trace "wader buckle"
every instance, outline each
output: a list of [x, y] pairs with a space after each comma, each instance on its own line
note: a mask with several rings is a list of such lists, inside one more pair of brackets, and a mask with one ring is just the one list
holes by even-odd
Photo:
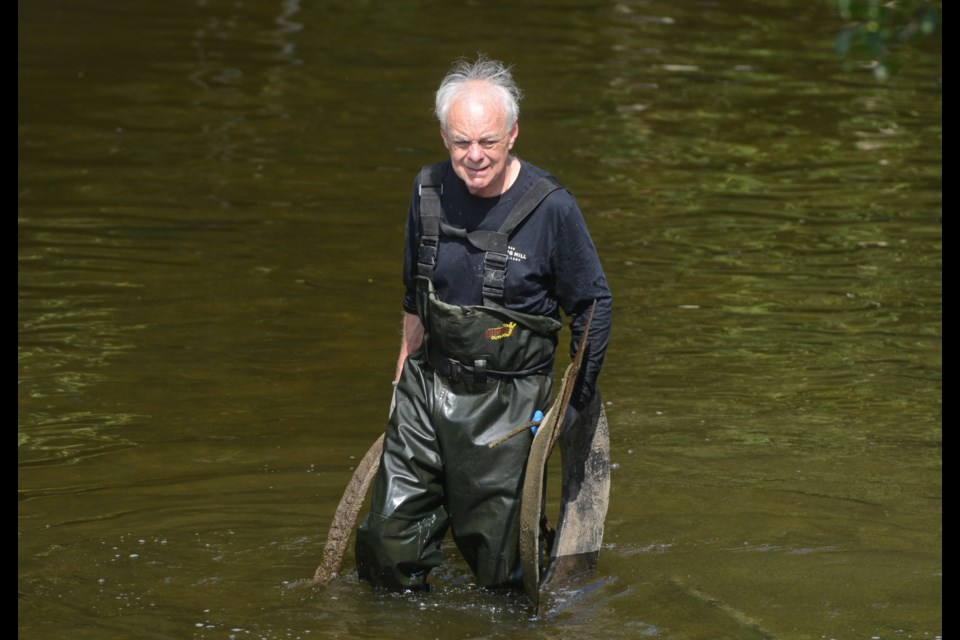
[[473, 361], [473, 365], [464, 364], [457, 360], [446, 356], [428, 347], [427, 352], [427, 360], [432, 367], [450, 381], [456, 383], [463, 381], [479, 386], [484, 386], [490, 378], [496, 380], [521, 378], [531, 375], [548, 375], [552, 369], [553, 359], [530, 368], [513, 371], [505, 371], [489, 370], [487, 359], [478, 359]]
[[487, 381], [487, 361], [484, 359], [474, 360], [473, 375], [473, 385], [480, 387], [485, 386]]
[[448, 366], [446, 373], [450, 381], [456, 383], [460, 382], [463, 378], [462, 374], [463, 370], [461, 363], [452, 359], [447, 359]]

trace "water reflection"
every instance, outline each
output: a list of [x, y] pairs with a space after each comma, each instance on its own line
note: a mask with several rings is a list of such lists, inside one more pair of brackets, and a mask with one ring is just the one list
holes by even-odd
[[[828, 46], [835, 26], [820, 5], [599, 3], [551, 9], [485, 3], [462, 14], [453, 8], [277, 2], [111, 7], [73, 0], [32, 4], [21, 12], [18, 210], [18, 577], [20, 635], [59, 638], [64, 628], [93, 637], [632, 637], [933, 637], [941, 632], [942, 129], [939, 51], [917, 50], [902, 74], [885, 85], [841, 71]], [[566, 590], [546, 617], [531, 621], [517, 596], [479, 592], [452, 550], [429, 597], [374, 596], [349, 575], [320, 592], [299, 585], [317, 563], [325, 526], [355, 462], [383, 426], [398, 335], [400, 246], [410, 183], [417, 168], [443, 154], [429, 110], [431, 91], [452, 57], [480, 50], [515, 61], [526, 96], [518, 153], [555, 173], [579, 197], [617, 297], [616, 339], [601, 381], [611, 420], [616, 472], [601, 571]]]

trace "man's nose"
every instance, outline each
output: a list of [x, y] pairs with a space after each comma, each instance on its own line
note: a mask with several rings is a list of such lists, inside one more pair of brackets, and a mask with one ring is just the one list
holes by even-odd
[[484, 154], [479, 142], [473, 141], [475, 142], [471, 142], [468, 152], [468, 158], [471, 160], [480, 160], [483, 158]]

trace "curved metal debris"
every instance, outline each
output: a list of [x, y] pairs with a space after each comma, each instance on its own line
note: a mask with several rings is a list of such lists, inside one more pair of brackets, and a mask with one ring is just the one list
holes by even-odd
[[323, 553], [322, 560], [309, 584], [323, 585], [338, 574], [346, 549], [356, 525], [358, 515], [368, 490], [379, 467], [381, 458], [384, 438], [383, 433], [373, 444], [359, 463], [345, 490], [332, 521]]
[[604, 408], [598, 394], [575, 426], [561, 435], [559, 440], [562, 462], [562, 486], [557, 528], [553, 545], [550, 550], [546, 573], [540, 584], [540, 599], [562, 580], [595, 569], [602, 542], [604, 523], [609, 501], [610, 481], [610, 457], [608, 424]]
[[[524, 588], [531, 600], [534, 616], [539, 614], [543, 595], [562, 580], [595, 567], [600, 548], [609, 495], [609, 438], [607, 421], [598, 393], [573, 426], [561, 435], [560, 428], [578, 376], [593, 314], [592, 310], [575, 357], [564, 373], [559, 392], [537, 431], [528, 458], [521, 498], [520, 535], [520, 551]], [[551, 544], [545, 546], [541, 534], [541, 524], [546, 522], [544, 515], [546, 469], [550, 454], [559, 439], [563, 464], [561, 505], [556, 533]], [[541, 580], [541, 564], [547, 564], [547, 572]]]

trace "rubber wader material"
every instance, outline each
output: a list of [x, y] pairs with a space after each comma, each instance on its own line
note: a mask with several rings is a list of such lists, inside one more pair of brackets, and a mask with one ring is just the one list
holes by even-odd
[[481, 586], [492, 587], [517, 582], [519, 564], [519, 504], [523, 474], [530, 445], [530, 436], [514, 438], [494, 450], [486, 446], [549, 403], [552, 362], [559, 322], [550, 318], [479, 306], [459, 307], [438, 301], [428, 279], [418, 279], [418, 308], [426, 330], [423, 346], [406, 360], [396, 391], [396, 406], [388, 424], [380, 469], [374, 480], [371, 511], [358, 528], [356, 550], [359, 576], [384, 589], [425, 589], [427, 573], [441, 562], [440, 544], [448, 528]]
[[[581, 413], [579, 421], [569, 433], [562, 434], [559, 439], [563, 466], [562, 477], [563, 483], [557, 529], [543, 580], [535, 588], [531, 598], [537, 614], [547, 593], [566, 579], [594, 569], [602, 542], [604, 520], [608, 504], [610, 480], [608, 424], [602, 403], [594, 401]], [[382, 434], [372, 445], [357, 467], [345, 490], [330, 527], [321, 563], [311, 581], [312, 585], [322, 585], [338, 575], [351, 531], [355, 528], [358, 514], [380, 462], [384, 438]], [[538, 522], [542, 515], [541, 506], [527, 502], [521, 506], [521, 521]], [[540, 534], [535, 527], [525, 533], [531, 538]], [[530, 556], [538, 563], [544, 561], [535, 550]], [[531, 464], [537, 461], [528, 458], [528, 472]]]
[[[598, 393], [580, 415], [577, 423], [561, 434], [559, 428], [583, 358], [581, 347], [572, 365], [568, 366], [555, 401], [543, 421], [527, 461], [521, 508], [520, 552], [525, 587], [533, 605], [534, 614], [538, 614], [548, 593], [566, 579], [595, 568], [601, 544], [610, 486], [609, 439], [607, 420]], [[323, 584], [338, 573], [349, 535], [383, 450], [383, 435], [373, 445], [361, 461], [345, 492], [331, 526], [323, 560], [313, 579], [313, 584]], [[553, 447], [552, 442], [559, 443], [562, 457], [562, 488], [557, 528], [553, 544], [546, 547], [540, 536], [544, 499], [543, 493], [546, 465]], [[527, 435], [519, 438], [497, 437], [487, 443], [498, 448], [511, 440], [525, 440]], [[408, 582], [407, 588], [423, 588], [423, 583]], [[541, 580], [541, 564], [547, 569]], [[395, 398], [395, 406], [404, 402]]]

